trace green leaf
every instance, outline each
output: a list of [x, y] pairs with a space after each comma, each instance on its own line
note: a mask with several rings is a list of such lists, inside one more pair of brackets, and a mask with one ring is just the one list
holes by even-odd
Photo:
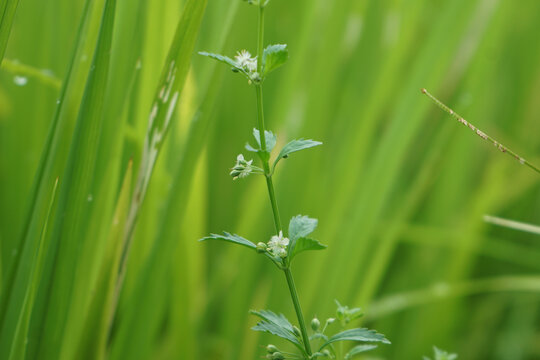
[[290, 241], [290, 244], [288, 250], [288, 257], [292, 259], [293, 255], [295, 253], [296, 243], [299, 238], [305, 237], [311, 233], [316, 229], [318, 223], [317, 219], [310, 218], [307, 216], [297, 215], [290, 220], [288, 233]]
[[296, 240], [293, 248], [290, 254], [290, 258], [291, 260], [298, 254], [304, 251], [313, 250], [323, 250], [327, 248], [327, 246], [314, 239], [303, 237], [301, 237]]
[[378, 347], [376, 346], [378, 345], [369, 344], [367, 345], [360, 345], [356, 346], [349, 351], [345, 356], [345, 360], [349, 360], [350, 359], [356, 355], [364, 352], [372, 350]]
[[[457, 354], [452, 354], [438, 348], [434, 346], [434, 352], [435, 356], [434, 360], [456, 360], [458, 356]], [[426, 357], [423, 358], [426, 360], [430, 360], [430, 358]]]
[[281, 159], [288, 157], [289, 154], [305, 149], [311, 148], [322, 144], [322, 142], [315, 141], [310, 139], [306, 140], [302, 139], [296, 139], [298, 140], [293, 140], [284, 146], [275, 160], [273, 166], [274, 168]]
[[303, 346], [298, 338], [294, 333], [293, 326], [283, 314], [278, 315], [273, 312], [269, 310], [265, 310], [257, 311], [251, 310], [250, 313], [259, 317], [264, 320], [257, 323], [258, 324], [251, 329], [257, 331], [267, 332], [285, 339], [289, 341], [295, 345], [303, 352], [304, 352]]
[[[275, 134], [270, 131], [266, 130], [265, 131], [266, 151], [271, 152], [273, 148], [274, 148], [277, 141], [277, 138]], [[253, 131], [253, 135], [257, 143], [259, 148], [257, 151], [261, 149], [260, 138], [260, 133], [258, 129], [254, 128]]]
[[224, 232], [224, 235], [214, 234], [210, 234], [210, 236], [205, 237], [199, 240], [200, 241], [213, 240], [221, 240], [230, 242], [245, 246], [254, 249], [256, 249], [256, 245], [250, 241], [240, 236], [235, 234], [231, 234], [227, 232]]
[[301, 237], [305, 237], [313, 232], [316, 228], [318, 224], [318, 220], [313, 218], [309, 218], [308, 216], [298, 215], [293, 217], [290, 221], [289, 226], [289, 230], [288, 234], [291, 241], [295, 241]]
[[357, 328], [344, 331], [334, 335], [326, 342], [322, 345], [320, 349], [322, 349], [332, 343], [340, 341], [349, 341], [372, 342], [381, 342], [386, 344], [390, 344], [390, 341], [385, 338], [384, 335], [380, 334], [375, 331], [364, 328]]
[[287, 61], [288, 57], [288, 52], [287, 45], [283, 44], [278, 44], [276, 45], [270, 45], [264, 49], [262, 60], [262, 76], [265, 77], [269, 73], [282, 65]]
[[218, 54], [201, 51], [201, 52], [198, 53], [203, 56], [209, 57], [216, 60], [228, 65], [239, 71], [243, 71], [243, 70], [236, 61], [226, 56]]

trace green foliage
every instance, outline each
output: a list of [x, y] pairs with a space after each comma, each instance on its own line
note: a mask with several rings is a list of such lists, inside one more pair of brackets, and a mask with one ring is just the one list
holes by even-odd
[[[256, 125], [255, 89], [228, 71], [232, 66], [195, 54], [201, 49], [234, 57], [242, 45], [259, 58], [254, 20], [259, 9], [239, 1], [216, 1], [204, 10], [205, 0], [117, 0], [109, 67], [101, 115], [90, 120], [101, 129], [74, 136], [102, 22], [105, 0], [0, 0], [0, 49], [6, 53], [0, 68], [0, 288], [0, 357], [28, 360], [113, 359], [254, 359], [264, 355], [260, 345], [272, 340], [273, 335], [246, 330], [255, 324], [247, 308], [269, 308], [283, 313], [299, 328], [286, 284], [259, 255], [235, 247], [195, 242], [207, 234], [225, 229], [264, 244], [275, 234], [264, 176], [233, 183], [227, 173], [245, 140], [257, 149], [250, 132]], [[396, 344], [340, 342], [327, 346], [320, 359], [342, 358], [353, 346], [380, 344], [375, 353], [356, 356], [392, 359], [416, 359], [429, 352], [433, 343], [445, 343], [463, 358], [540, 359], [537, 345], [540, 244], [533, 224], [538, 224], [538, 176], [528, 168], [499, 154], [498, 148], [478, 141], [418, 92], [425, 86], [476, 125], [535, 164], [539, 164], [538, 81], [540, 51], [535, 46], [540, 25], [540, 3], [468, 0], [416, 0], [412, 2], [297, 1], [272, 1], [266, 11], [265, 38], [271, 43], [288, 42], [291, 58], [263, 82], [265, 126], [279, 136], [270, 164], [289, 140], [305, 137], [323, 141], [326, 149], [301, 155], [272, 177], [286, 235], [288, 218], [297, 213], [317, 214], [321, 225], [309, 236], [329, 245], [326, 251], [310, 257], [307, 251], [293, 266], [299, 300], [309, 323], [313, 314], [331, 314], [336, 320], [321, 319], [320, 333], [309, 333], [314, 351], [340, 328], [332, 303], [334, 298], [367, 307], [365, 322]], [[187, 74], [165, 133], [163, 138], [143, 198], [134, 198], [153, 104], [163, 85], [160, 76], [168, 74], [168, 54], [182, 13], [185, 17], [181, 53]], [[61, 194], [87, 176], [90, 190], [77, 195], [87, 205], [59, 208]], [[508, 228], [482, 223], [484, 214], [520, 221]], [[54, 230], [61, 217], [72, 219], [76, 235]], [[130, 243], [124, 243], [127, 217], [136, 212]], [[74, 142], [84, 152], [72, 172]], [[284, 340], [278, 351], [287, 358], [287, 345], [298, 355], [302, 352]], [[131, 185], [123, 184], [131, 161]], [[56, 200], [49, 212], [56, 177]], [[486, 327], [486, 319], [498, 320]]]
[[[452, 354], [440, 349], [436, 347], [434, 347], [434, 359], [432, 360], [454, 360], [458, 358], [457, 354]], [[430, 358], [426, 357], [422, 358], [425, 360], [431, 360]]]
[[245, 246], [249, 248], [256, 249], [256, 245], [250, 241], [240, 236], [235, 234], [231, 234], [227, 232], [224, 232], [224, 235], [212, 234], [199, 240], [199, 241], [212, 240], [221, 240], [234, 243]]
[[[268, 130], [265, 130], [266, 150], [269, 154], [275, 146], [277, 141], [277, 138], [275, 134]], [[257, 144], [257, 148], [252, 147], [248, 142], [245, 147], [248, 151], [255, 152], [260, 152], [262, 151], [260, 141], [260, 133], [258, 129], [254, 128], [253, 131], [253, 136], [255, 139]]]
[[265, 310], [257, 311], [252, 310], [250, 313], [259, 317], [263, 320], [258, 322], [252, 329], [256, 331], [268, 332], [272, 334], [287, 340], [296, 346], [299, 350], [303, 351], [301, 341], [295, 333], [292, 325], [286, 318], [283, 314], [278, 315], [269, 310]]
[[322, 349], [331, 344], [336, 342], [343, 341], [348, 341], [371, 342], [381, 342], [386, 344], [390, 344], [390, 341], [385, 338], [384, 335], [380, 334], [375, 331], [364, 328], [358, 328], [354, 329], [349, 329], [334, 335], [327, 340], [321, 347]]
[[293, 140], [284, 146], [276, 158], [273, 164], [274, 169], [278, 163], [281, 159], [286, 158], [292, 153], [305, 149], [311, 148], [322, 144], [321, 142], [310, 140], [299, 139], [297, 140]]
[[287, 61], [289, 56], [288, 52], [287, 45], [283, 44], [278, 44], [276, 45], [270, 45], [264, 49], [263, 53], [262, 62], [262, 75], [264, 79], [268, 74], [282, 65]]
[[294, 244], [294, 247], [291, 246], [290, 257], [290, 261], [298, 254], [305, 251], [312, 250], [323, 250], [327, 248], [327, 246], [321, 243], [317, 240], [309, 238], [302, 237], [297, 239]]
[[346, 355], [344, 359], [344, 360], [348, 360], [353, 358], [357, 355], [374, 349], [377, 348], [377, 345], [369, 344], [367, 345], [358, 345], [352, 348]]

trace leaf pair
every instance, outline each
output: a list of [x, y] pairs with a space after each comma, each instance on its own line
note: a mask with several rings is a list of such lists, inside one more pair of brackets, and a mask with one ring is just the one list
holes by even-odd
[[[290, 243], [287, 250], [287, 258], [289, 262], [297, 255], [302, 252], [310, 250], [324, 250], [327, 246], [314, 239], [306, 237], [316, 229], [318, 223], [317, 219], [313, 219], [306, 216], [298, 215], [291, 219], [289, 226], [289, 231]], [[212, 240], [220, 240], [244, 246], [257, 251], [257, 245], [254, 243], [236, 234], [224, 232], [223, 235], [217, 234], [211, 234], [199, 240], [199, 241]], [[267, 252], [264, 253], [274, 261], [277, 260]]]
[[[249, 67], [242, 61], [242, 53], [249, 57], [252, 55], [245, 51], [244, 51], [238, 55], [233, 59], [224, 55], [206, 52], [199, 52], [200, 55], [206, 56], [230, 66], [234, 72], [242, 73], [248, 80], [253, 81], [262, 82], [270, 72], [278, 68], [286, 62], [288, 58], [288, 52], [287, 45], [283, 44], [277, 44], [275, 45], [270, 45], [264, 49], [262, 57], [261, 71], [260, 75], [257, 71], [258, 67]], [[247, 59], [257, 64], [258, 59], [254, 58]]]
[[[322, 144], [322, 142], [302, 138], [293, 140], [286, 144], [281, 150], [273, 163], [271, 173], [273, 173], [277, 165], [280, 160], [288, 157], [292, 153], [317, 146]], [[258, 147], [256, 148], [247, 143], [245, 146], [246, 150], [258, 153], [263, 159], [263, 161], [267, 161], [270, 153], [277, 143], [277, 138], [275, 134], [270, 131], [265, 130], [266, 153], [263, 151], [260, 142], [260, 131], [254, 127], [253, 131], [253, 135], [256, 140]]]
[[251, 310], [250, 313], [259, 317], [262, 319], [252, 329], [252, 330], [270, 333], [286, 340], [294, 344], [305, 356], [306, 354], [301, 339], [295, 332], [293, 326], [283, 314], [278, 315], [269, 310], [265, 310], [257, 311]]

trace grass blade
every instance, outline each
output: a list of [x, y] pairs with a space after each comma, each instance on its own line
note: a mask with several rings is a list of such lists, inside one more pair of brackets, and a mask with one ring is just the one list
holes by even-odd
[[0, 357], [5, 359], [14, 360], [25, 358], [27, 339], [31, 313], [33, 308], [35, 297], [43, 266], [46, 252], [48, 247], [46, 243], [48, 226], [53, 206], [55, 202], [58, 179], [56, 179], [53, 187], [50, 201], [45, 222], [39, 240], [34, 259], [31, 263], [32, 265], [28, 273], [28, 280], [26, 290], [21, 304], [14, 304], [20, 306], [8, 313], [8, 317], [3, 324], [0, 339]]

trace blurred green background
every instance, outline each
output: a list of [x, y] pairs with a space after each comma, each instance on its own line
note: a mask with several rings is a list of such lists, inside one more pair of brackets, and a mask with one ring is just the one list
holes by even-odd
[[[330, 247], [325, 251], [300, 256], [293, 267], [305, 317], [330, 318], [335, 310], [334, 300], [366, 310], [362, 324], [384, 333], [393, 343], [370, 353], [369, 358], [414, 359], [430, 354], [433, 345], [461, 354], [460, 359], [540, 359], [540, 240], [537, 236], [487, 224], [481, 219], [486, 213], [540, 225], [540, 176], [489, 146], [433, 105], [420, 91], [423, 86], [483, 130], [534, 163], [540, 164], [540, 3], [536, 0], [272, 0], [266, 12], [266, 43], [288, 43], [290, 61], [265, 81], [265, 108], [267, 127], [278, 134], [278, 145], [299, 136], [323, 141], [324, 146], [294, 155], [281, 165], [274, 180], [283, 222], [300, 213], [320, 219], [315, 237]], [[242, 248], [222, 243], [197, 243], [197, 239], [210, 232], [232, 231], [256, 242], [268, 240], [274, 233], [271, 212], [263, 179], [255, 176], [233, 182], [228, 173], [256, 123], [255, 92], [243, 78], [196, 54], [139, 216], [109, 346], [111, 359], [256, 359], [264, 353], [261, 346], [276, 340], [248, 329], [257, 322], [247, 309], [268, 308], [295, 318], [283, 276], [270, 263]], [[53, 249], [46, 249], [46, 270], [37, 277], [37, 309], [32, 311], [25, 359], [58, 358], [41, 351], [49, 335], [66, 359], [73, 353], [63, 349], [80, 340], [84, 318], [96, 315], [89, 305], [122, 182], [130, 158], [138, 170], [153, 96], [184, 4], [181, 0], [118, 0], [109, 74], [94, 174], [84, 237], [62, 238], [77, 247], [62, 264]], [[0, 74], [0, 278], [6, 299], [5, 284], [21, 248], [32, 186], [74, 48], [85, 0], [20, 0]], [[195, 49], [232, 55], [243, 48], [256, 52], [256, 9], [239, 0], [209, 0]], [[83, 87], [68, 89], [53, 167], [45, 181], [51, 189], [56, 176], [63, 177]], [[75, 66], [83, 84], [92, 58], [104, 0], [89, 1], [91, 20], [83, 34], [89, 45], [75, 57]], [[73, 289], [65, 296], [52, 293], [58, 272], [73, 273]], [[68, 326], [52, 325], [38, 315], [52, 311], [68, 314]], [[81, 299], [81, 306], [69, 308], [65, 299]], [[138, 297], [136, 288], [146, 289], [144, 299]]]

